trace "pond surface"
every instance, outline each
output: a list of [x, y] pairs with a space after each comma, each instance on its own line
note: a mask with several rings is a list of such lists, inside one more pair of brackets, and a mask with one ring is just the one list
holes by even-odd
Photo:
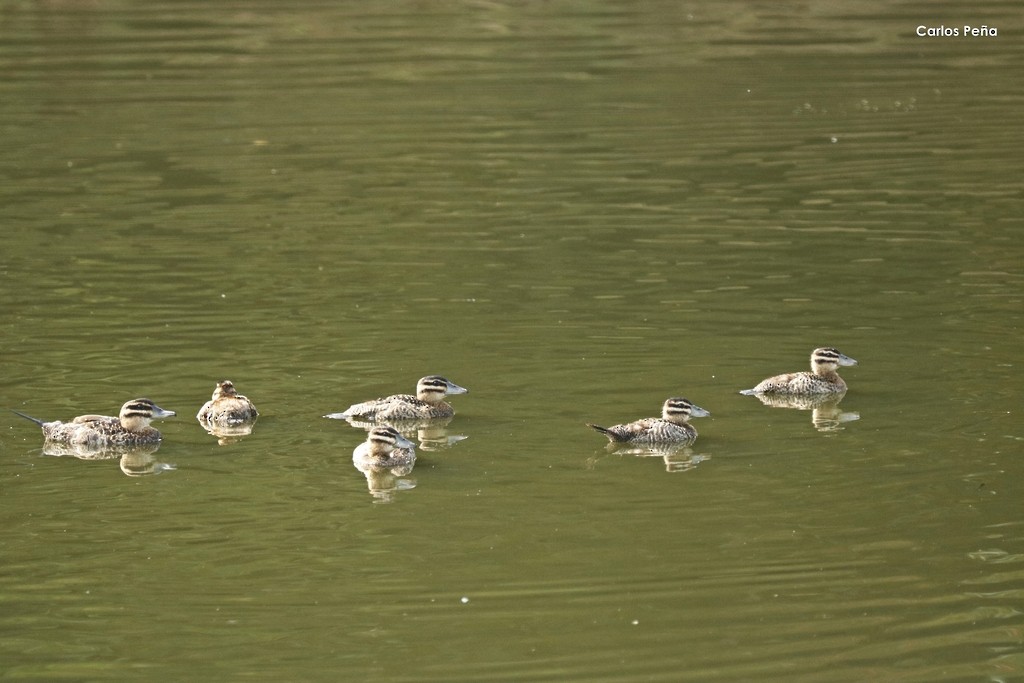
[[[159, 423], [164, 443], [142, 464], [44, 455], [40, 429], [12, 414], [0, 420], [0, 675], [8, 680], [601, 681], [1006, 681], [1024, 678], [1024, 433], [1020, 416], [1020, 337], [1024, 305], [1022, 58], [1018, 9], [1003, 3], [847, 3], [832, 5], [629, 3], [137, 3], [97, 1], [0, 4], [0, 221], [5, 225], [0, 270], [0, 405], [50, 420], [115, 411], [125, 400], [147, 395], [179, 416]], [[321, 416], [368, 398], [412, 390], [418, 377], [439, 372], [470, 391], [454, 398], [450, 448], [421, 449], [415, 471], [374, 496], [350, 457], [364, 432]], [[853, 357], [841, 421], [815, 425], [810, 411], [769, 407], [737, 392], [772, 374], [805, 369], [813, 347], [830, 345]], [[656, 414], [666, 397], [683, 395], [710, 411], [692, 448], [667, 459], [610, 453], [586, 423], [611, 424]], [[219, 441], [193, 419], [220, 378], [231, 378], [262, 412], [250, 436]], [[997, 26], [997, 38], [917, 38], [916, 26]]]

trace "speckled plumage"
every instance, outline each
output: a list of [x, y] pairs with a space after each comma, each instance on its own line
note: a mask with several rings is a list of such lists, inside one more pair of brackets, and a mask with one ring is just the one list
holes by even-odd
[[40, 425], [46, 442], [71, 445], [92, 451], [100, 451], [106, 448], [118, 448], [160, 443], [161, 437], [160, 432], [149, 425], [151, 420], [175, 416], [175, 412], [162, 409], [149, 399], [141, 398], [126, 402], [122, 407], [118, 417], [95, 415], [80, 416], [69, 422], [56, 421], [46, 422], [17, 411], [15, 413]]
[[254, 405], [246, 396], [238, 394], [231, 380], [221, 380], [217, 385], [210, 401], [203, 405], [196, 417], [201, 422], [205, 425], [210, 424], [231, 426], [255, 420], [259, 414]]
[[397, 476], [410, 473], [416, 461], [415, 447], [413, 443], [404, 437], [392, 426], [377, 426], [370, 430], [365, 441], [357, 446], [353, 452], [353, 464], [362, 472], [382, 472], [389, 471]]
[[443, 400], [446, 395], [467, 393], [468, 390], [455, 384], [443, 377], [435, 375], [421, 378], [417, 384], [417, 395], [399, 394], [352, 405], [343, 412], [325, 415], [325, 417], [337, 419], [347, 419], [351, 418], [377, 422], [424, 419], [448, 418], [454, 415], [454, 408]]
[[669, 398], [663, 403], [662, 418], [646, 418], [610, 427], [602, 427], [591, 423], [587, 425], [604, 434], [612, 444], [652, 445], [661, 444], [676, 444], [683, 445], [692, 443], [697, 437], [697, 431], [688, 421], [690, 417], [699, 417], [710, 416], [709, 412], [684, 398]]
[[815, 349], [811, 355], [811, 372], [798, 372], [779, 375], [765, 379], [753, 388], [741, 391], [745, 395], [772, 394], [801, 395], [843, 394], [847, 389], [847, 385], [836, 371], [839, 366], [857, 366], [857, 361], [830, 347]]

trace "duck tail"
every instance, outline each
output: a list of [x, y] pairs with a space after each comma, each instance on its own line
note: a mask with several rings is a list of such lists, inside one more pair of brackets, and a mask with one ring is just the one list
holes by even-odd
[[11, 409], [11, 413], [12, 412], [19, 416], [29, 420], [35, 423], [40, 426], [42, 426], [46, 423], [44, 421], [33, 417], [15, 410]]
[[596, 430], [604, 435], [608, 438], [610, 442], [614, 442], [619, 440], [615, 434], [610, 430], [604, 427], [591, 423], [585, 423], [590, 427]]

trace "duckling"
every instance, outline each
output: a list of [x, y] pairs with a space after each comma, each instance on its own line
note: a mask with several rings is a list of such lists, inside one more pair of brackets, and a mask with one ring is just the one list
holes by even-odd
[[408, 474], [413, 468], [416, 458], [414, 444], [399, 433], [393, 426], [377, 426], [370, 430], [366, 440], [353, 450], [353, 462], [357, 469], [365, 473], [389, 471], [397, 475]]
[[353, 405], [343, 412], [325, 415], [326, 418], [339, 419], [357, 418], [375, 422], [424, 419], [448, 418], [454, 415], [454, 408], [443, 400], [446, 395], [465, 394], [468, 390], [438, 375], [422, 377], [418, 382], [416, 395], [404, 394], [394, 395]]
[[605, 435], [612, 444], [634, 444], [638, 445], [669, 444], [689, 444], [697, 439], [697, 431], [688, 421], [690, 417], [702, 417], [711, 416], [708, 411], [695, 405], [686, 398], [673, 397], [666, 400], [663, 405], [662, 418], [645, 418], [626, 424], [621, 424], [606, 428], [595, 424], [587, 423], [591, 427]]
[[203, 405], [196, 417], [203, 425], [234, 425], [255, 420], [259, 414], [254, 405], [247, 397], [238, 394], [233, 383], [229, 380], [222, 380], [217, 384], [210, 401]]
[[47, 442], [68, 444], [93, 450], [160, 443], [161, 433], [149, 425], [152, 420], [175, 416], [176, 412], [163, 409], [147, 398], [139, 398], [126, 402], [121, 409], [118, 417], [113, 417], [98, 415], [85, 415], [74, 418], [71, 422], [52, 421], [46, 422], [17, 411], [13, 412], [41, 426]]
[[799, 372], [779, 375], [763, 380], [753, 388], [740, 391], [743, 395], [773, 394], [800, 395], [843, 394], [847, 389], [846, 382], [835, 372], [839, 366], [855, 366], [859, 362], [830, 347], [814, 349], [810, 357], [812, 372]]

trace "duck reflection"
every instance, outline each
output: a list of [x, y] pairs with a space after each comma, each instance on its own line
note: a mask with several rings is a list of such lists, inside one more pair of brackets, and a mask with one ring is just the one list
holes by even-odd
[[[710, 455], [694, 453], [693, 449], [688, 445], [680, 444], [659, 444], [644, 446], [626, 446], [610, 444], [605, 449], [607, 453], [612, 455], [642, 457], [660, 457], [663, 461], [667, 472], [682, 472], [692, 470], [702, 463], [710, 459]], [[589, 464], [592, 468], [599, 458], [592, 458]]]
[[811, 411], [811, 417], [814, 428], [824, 432], [841, 430], [844, 423], [859, 420], [861, 416], [856, 412], [844, 412], [838, 407], [844, 396], [845, 392], [837, 394], [825, 395], [804, 395], [754, 394], [764, 405], [779, 408], [787, 408], [807, 411]]
[[353, 450], [353, 465], [366, 476], [368, 490], [377, 502], [392, 502], [396, 491], [415, 488], [415, 481], [406, 478], [413, 470], [416, 461], [415, 444], [403, 436], [392, 426], [383, 425], [374, 427], [368, 432], [367, 439]]
[[451, 422], [451, 418], [434, 419], [390, 420], [382, 423], [367, 421], [350, 417], [345, 419], [351, 426], [368, 432], [379, 426], [390, 426], [397, 430], [404, 438], [417, 440], [419, 448], [425, 451], [436, 451], [448, 448], [455, 444], [468, 438], [466, 435], [454, 434], [449, 434], [447, 425]]
[[147, 452], [141, 450], [122, 454], [119, 461], [120, 468], [125, 475], [134, 477], [158, 474], [170, 470], [176, 470], [176, 465], [156, 461], [155, 452]]
[[111, 446], [100, 448], [86, 444], [78, 444], [47, 442], [42, 449], [44, 454], [58, 457], [69, 456], [84, 460], [119, 460], [120, 469], [128, 476], [143, 476], [176, 469], [175, 465], [156, 461], [155, 453], [159, 449], [160, 443], [132, 446]]
[[221, 424], [209, 420], [199, 419], [201, 426], [211, 435], [217, 437], [218, 445], [227, 445], [241, 441], [243, 437], [247, 436], [251, 434], [256, 422], [255, 418], [250, 422], [234, 424]]
[[385, 471], [372, 471], [365, 471], [368, 490], [373, 499], [373, 503], [393, 503], [398, 491], [410, 490], [416, 487], [416, 480]]

